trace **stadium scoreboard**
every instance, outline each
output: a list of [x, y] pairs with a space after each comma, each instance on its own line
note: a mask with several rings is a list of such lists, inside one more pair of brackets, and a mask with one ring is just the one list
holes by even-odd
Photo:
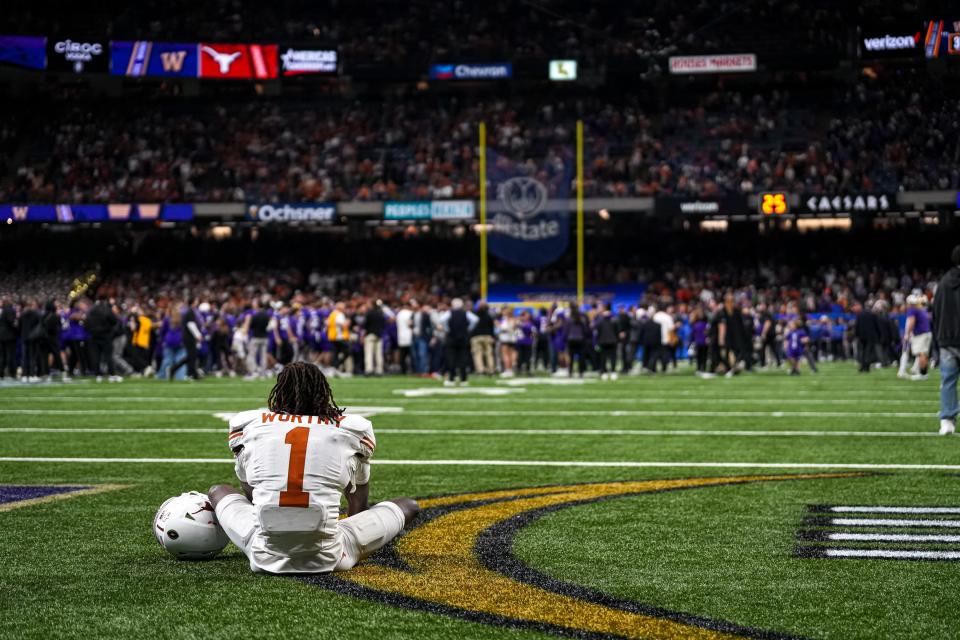
[[759, 212], [765, 216], [784, 215], [789, 213], [789, 201], [788, 194], [781, 192], [771, 192], [767, 193], [761, 193], [758, 202]]

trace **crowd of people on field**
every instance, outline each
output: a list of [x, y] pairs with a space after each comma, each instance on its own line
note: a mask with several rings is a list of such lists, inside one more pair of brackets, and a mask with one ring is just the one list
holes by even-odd
[[368, 277], [363, 273], [326, 274], [291, 271], [169, 274], [166, 279], [142, 273], [118, 273], [73, 280], [79, 288], [43, 299], [23, 288], [0, 287], [0, 376], [28, 382], [85, 375], [117, 381], [129, 375], [182, 379], [207, 375], [261, 377], [292, 361], [309, 361], [341, 374], [378, 375], [393, 373], [467, 378], [468, 373], [510, 377], [544, 372], [564, 377], [597, 373], [605, 380], [619, 375], [666, 372], [687, 361], [703, 377], [788, 365], [797, 374], [803, 361], [815, 372], [818, 361], [855, 359], [860, 370], [900, 363], [899, 374], [907, 377], [910, 358], [915, 358], [913, 376], [925, 377], [931, 352], [929, 303], [936, 287], [931, 273], [839, 269], [827, 267], [791, 285], [779, 285], [775, 268], [722, 277], [715, 273], [678, 270], [645, 277], [646, 293], [636, 302], [587, 301], [582, 307], [565, 300], [548, 304], [488, 303], [458, 295], [467, 288], [449, 273], [431, 277], [401, 270]]
[[585, 121], [585, 194], [589, 197], [750, 194], [773, 189], [801, 193], [868, 193], [957, 188], [960, 184], [957, 144], [960, 122], [954, 99], [917, 74], [890, 80], [864, 80], [854, 85], [807, 91], [803, 89], [724, 90], [677, 102], [662, 110], [625, 96], [538, 100], [537, 95], [471, 99], [455, 96], [365, 100], [264, 100], [193, 104], [182, 98], [146, 109], [136, 101], [64, 99], [58, 117], [31, 124], [32, 101], [17, 129], [25, 152], [9, 154], [24, 161], [9, 165], [0, 180], [0, 200], [10, 202], [371, 201], [375, 200], [478, 198], [478, 122], [487, 122], [489, 147], [500, 155], [529, 163], [531, 172], [548, 162], [567, 162], [573, 190], [573, 156], [556, 150], [573, 148], [576, 119]]

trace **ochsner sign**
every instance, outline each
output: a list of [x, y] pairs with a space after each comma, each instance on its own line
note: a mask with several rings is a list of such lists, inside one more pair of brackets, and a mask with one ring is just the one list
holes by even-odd
[[249, 210], [250, 217], [255, 220], [266, 223], [273, 222], [332, 222], [335, 215], [335, 205], [331, 204], [264, 204], [262, 205], [252, 205]]
[[740, 72], [754, 72], [757, 68], [756, 54], [751, 53], [702, 55], [688, 56], [670, 56], [669, 61], [669, 70], [671, 74], [723, 73]]

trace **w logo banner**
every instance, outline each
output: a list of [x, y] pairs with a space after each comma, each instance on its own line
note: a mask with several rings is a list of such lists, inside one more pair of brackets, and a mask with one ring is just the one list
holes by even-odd
[[572, 151], [565, 149], [552, 150], [539, 166], [528, 161], [518, 162], [492, 151], [488, 151], [489, 168], [487, 178], [489, 217], [489, 248], [491, 253], [512, 264], [524, 267], [540, 267], [556, 261], [566, 250], [569, 243], [569, 195], [575, 169], [575, 157]]

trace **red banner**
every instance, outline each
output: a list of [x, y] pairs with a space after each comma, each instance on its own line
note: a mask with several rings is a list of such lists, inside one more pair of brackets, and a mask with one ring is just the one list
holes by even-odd
[[200, 43], [200, 78], [264, 79], [274, 79], [278, 76], [277, 45], [240, 44]]

